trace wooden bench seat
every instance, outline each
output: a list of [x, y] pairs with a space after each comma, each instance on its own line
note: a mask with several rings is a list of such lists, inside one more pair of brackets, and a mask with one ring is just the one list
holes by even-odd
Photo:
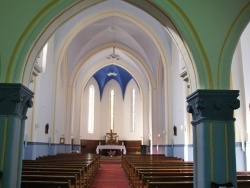
[[153, 165], [149, 164], [150, 165], [144, 165], [130, 166], [129, 169], [125, 170], [127, 171], [125, 172], [129, 179], [131, 179], [133, 182], [133, 179], [135, 179], [139, 172], [143, 170], [146, 171], [165, 171], [165, 170], [182, 172], [188, 171], [186, 172], [193, 171], [193, 167], [191, 166], [183, 166], [179, 164], [175, 166], [176, 165], [171, 164], [171, 165], [165, 163], [161, 164], [161, 165], [157, 163], [157, 165]]
[[237, 174], [237, 180], [250, 180], [250, 175], [239, 174], [238, 176]]
[[250, 180], [237, 180], [237, 184], [238, 188], [250, 188]]
[[193, 188], [193, 181], [184, 181], [180, 182], [176, 181], [178, 182], [148, 182], [147, 184], [147, 188], [168, 188], [166, 187], [173, 188]]
[[21, 188], [59, 188], [57, 187], [64, 188], [71, 188], [70, 183], [70, 181], [62, 182], [64, 181], [34, 181], [30, 180], [32, 181], [21, 181]]
[[[152, 156], [153, 157], [145, 156], [147, 157], [141, 156], [122, 156], [122, 166], [127, 177], [129, 181], [131, 187], [138, 187], [143, 188], [147, 187], [154, 188], [162, 188], [160, 187], [168, 188], [166, 187], [174, 188], [178, 187], [185, 188], [193, 187], [193, 162], [185, 162], [181, 159], [171, 158], [169, 159], [162, 156], [158, 157]], [[243, 172], [237, 172], [237, 182], [238, 188], [250, 188], [250, 172], [241, 171]]]
[[189, 163], [180, 162], [174, 163], [176, 162], [167, 161], [169, 162], [158, 161], [154, 161], [156, 162], [149, 161], [151, 162], [136, 163], [130, 162], [129, 164], [123, 163], [123, 167], [125, 171], [125, 172], [128, 176], [132, 174], [137, 170], [135, 169], [142, 168], [157, 168], [155, 167], [164, 168], [193, 168], [193, 165]]
[[174, 182], [179, 181], [177, 182], [186, 181], [193, 181], [193, 176], [143, 176], [142, 179], [142, 186], [140, 187], [144, 188], [147, 187], [147, 183], [150, 182]]
[[157, 177], [162, 176], [193, 176], [193, 172], [171, 172], [167, 171], [159, 172], [155, 171], [157, 172], [152, 172], [148, 171], [150, 172], [139, 172], [139, 176], [138, 176], [137, 180], [134, 181], [133, 184], [134, 185], [137, 187], [142, 187], [143, 182], [142, 178], [146, 176], [159, 176]]
[[133, 177], [132, 182], [133, 180], [134, 184], [138, 185], [142, 184], [142, 178], [144, 175], [144, 174], [148, 173], [152, 174], [159, 173], [157, 174], [161, 173], [165, 173], [165, 175], [173, 176], [175, 175], [182, 176], [184, 172], [185, 174], [186, 172], [189, 173], [185, 175], [193, 175], [193, 170], [191, 169], [172, 169], [164, 168], [166, 169], [162, 168], [164, 169], [152, 168], [154, 169], [139, 169], [137, 170], [137, 174]]
[[[61, 177], [58, 176], [72, 176], [76, 175], [77, 180], [70, 179], [72, 185], [75, 181], [74, 186], [85, 187], [90, 187], [94, 177], [96, 174], [100, 166], [100, 156], [93, 154], [81, 154], [77, 153], [73, 154], [66, 153], [64, 154], [60, 154], [49, 156], [45, 156], [37, 158], [37, 160], [23, 160], [22, 167], [22, 174], [23, 178], [27, 178], [32, 176], [32, 175], [40, 180], [46, 180], [46, 177], [48, 181], [53, 178], [47, 177], [48, 176], [53, 176], [59, 178], [58, 181]], [[22, 181], [29, 181], [26, 179], [22, 179]], [[58, 179], [54, 179], [54, 181], [56, 180]]]
[[74, 174], [77, 175], [78, 182], [79, 185], [87, 187], [90, 183], [88, 182], [87, 178], [85, 178], [84, 174], [83, 169], [79, 169], [61, 168], [50, 168], [42, 167], [38, 168], [31, 167], [27, 168], [24, 168], [22, 172], [22, 175], [33, 175], [31, 174], [37, 175], [41, 174], [42, 175], [48, 174], [53, 175], [70, 175]]
[[[180, 181], [193, 181], [193, 176], [143, 176], [142, 179], [142, 186], [143, 188], [147, 187], [147, 182], [166, 182], [173, 181], [171, 182]], [[237, 175], [237, 181], [240, 182], [241, 186], [244, 184], [246, 184], [246, 182], [250, 180], [250, 176], [248, 175]], [[238, 181], [240, 180], [248, 180], [246, 181]]]
[[[147, 181], [147, 188], [168, 188], [166, 187], [175, 188], [193, 188], [193, 181], [184, 181], [178, 182], [180, 181], [172, 182], [153, 182], [149, 181], [148, 183]], [[250, 186], [250, 180], [237, 180], [237, 187], [240, 188], [249, 188]]]
[[122, 166], [132, 188], [133, 187], [142, 187], [142, 180], [141, 178], [144, 172], [145, 173], [155, 174], [163, 172], [168, 174], [176, 172], [180, 173], [185, 172], [191, 172], [191, 174], [178, 174], [181, 175], [189, 175], [193, 176], [193, 163], [191, 162], [184, 162], [182, 159], [170, 157], [170, 158], [163, 156], [156, 156], [152, 155], [154, 156], [137, 156], [139, 157], [123, 156], [122, 159]]
[[78, 180], [76, 175], [68, 176], [70, 175], [44, 175], [38, 174], [40, 175], [22, 175], [21, 178], [22, 181], [51, 181], [66, 182], [70, 182], [71, 188], [77, 188], [81, 187], [77, 185]]

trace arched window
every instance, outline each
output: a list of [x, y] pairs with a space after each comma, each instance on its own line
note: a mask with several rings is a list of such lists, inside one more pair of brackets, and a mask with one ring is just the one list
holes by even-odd
[[115, 93], [113, 89], [112, 89], [110, 93], [110, 124], [111, 122], [110, 128], [113, 132], [114, 129], [114, 107]]
[[131, 94], [131, 132], [135, 132], [135, 89], [132, 89]]
[[46, 69], [47, 58], [47, 55], [48, 43], [46, 43], [43, 49], [42, 54], [42, 66], [44, 73]]
[[94, 131], [94, 102], [95, 90], [93, 85], [91, 85], [89, 89], [89, 103], [88, 118], [88, 133], [93, 133]]

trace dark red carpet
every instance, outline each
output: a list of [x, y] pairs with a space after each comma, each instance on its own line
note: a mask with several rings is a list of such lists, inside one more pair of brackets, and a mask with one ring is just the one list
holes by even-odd
[[123, 170], [120, 163], [117, 163], [117, 160], [110, 160], [110, 162], [107, 158], [103, 164], [101, 161], [101, 165], [99, 170], [91, 186], [91, 188], [129, 188], [129, 185], [127, 179]]

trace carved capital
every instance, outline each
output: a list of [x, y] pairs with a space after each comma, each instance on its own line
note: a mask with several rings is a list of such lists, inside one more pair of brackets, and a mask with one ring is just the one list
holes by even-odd
[[232, 99], [230, 103], [230, 105], [232, 108], [233, 109], [238, 109], [240, 106], [240, 101], [237, 99]]
[[13, 101], [18, 103], [23, 101], [24, 98], [23, 93], [19, 92], [16, 93], [16, 92], [12, 93], [11, 94], [11, 98]]
[[30, 100], [27, 100], [26, 104], [27, 102], [27, 107], [29, 108], [33, 107], [33, 102], [30, 98]]
[[223, 103], [221, 101], [215, 100], [213, 103], [214, 108], [219, 110], [220, 109], [223, 107]]
[[198, 90], [195, 92], [187, 97], [188, 106], [187, 107], [187, 111], [192, 114], [193, 120], [192, 124], [195, 124], [200, 121], [205, 120], [226, 121], [230, 121], [230, 120], [234, 121], [233, 112], [236, 109], [240, 107], [240, 102], [237, 98], [239, 94], [239, 91], [231, 90]]
[[18, 117], [22, 119], [26, 118], [27, 109], [31, 107], [32, 107], [33, 103], [32, 100], [33, 96], [33, 92], [31, 91], [26, 87], [21, 84], [13, 84], [1, 83], [0, 86], [1, 93], [0, 94], [0, 115], [13, 115]]
[[188, 104], [187, 107], [187, 112], [189, 113], [193, 113], [193, 110], [192, 105]]
[[199, 97], [199, 99], [195, 101], [195, 104], [196, 108], [201, 109], [205, 109], [207, 106], [207, 101], [203, 99], [200, 99]]

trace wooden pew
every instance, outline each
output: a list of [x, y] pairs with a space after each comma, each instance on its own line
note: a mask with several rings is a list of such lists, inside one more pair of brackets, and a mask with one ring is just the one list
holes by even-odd
[[249, 188], [250, 186], [250, 180], [237, 180], [237, 184], [238, 188]]
[[159, 176], [157, 177], [164, 176], [193, 176], [193, 172], [171, 172], [167, 171], [159, 172], [155, 171], [157, 172], [139, 172], [140, 176], [139, 174], [139, 179], [136, 183], [135, 186], [138, 187], [142, 187], [143, 181], [143, 177], [148, 176]]
[[[50, 174], [52, 173], [55, 175], [63, 175], [60, 173], [55, 173], [59, 171], [58, 170], [62, 171], [62, 168], [66, 168], [72, 173], [74, 168], [75, 169], [77, 170], [81, 169], [83, 170], [80, 176], [78, 172], [79, 185], [85, 187], [89, 187], [100, 165], [99, 160], [100, 156], [98, 155], [89, 155], [83, 154], [85, 155], [77, 154], [59, 154], [61, 155], [51, 156], [39, 157], [39, 159], [35, 160], [24, 160], [23, 163], [23, 172], [28, 175], [27, 171], [40, 171], [38, 172], [46, 171]], [[40, 174], [44, 175], [44, 173], [40, 173]]]
[[60, 176], [67, 176], [76, 175], [77, 177], [77, 185], [84, 187], [89, 187], [90, 183], [87, 178], [83, 176], [83, 171], [81, 170], [73, 169], [65, 168], [67, 169], [57, 168], [40, 168], [37, 170], [31, 169], [27, 169], [21, 174], [26, 175], [30, 175], [34, 174], [36, 175], [40, 175], [42, 176], [48, 174], [46, 175]]
[[85, 164], [87, 168], [84, 168], [84, 178], [88, 183], [88, 184], [92, 183], [93, 179], [97, 172], [100, 166], [100, 156], [95, 154], [81, 154], [77, 153], [71, 154], [67, 153], [63, 153], [55, 156], [50, 156], [40, 157], [37, 161], [41, 162], [42, 161], [51, 162], [54, 164], [55, 162], [57, 166], [59, 163], [63, 164], [68, 163], [72, 164], [72, 162], [74, 163], [78, 162], [79, 163], [87, 163]]
[[[172, 188], [179, 187], [187, 188], [193, 186], [192, 180], [193, 176], [192, 168], [192, 162], [185, 163], [184, 161], [176, 159], [172, 159], [168, 160], [163, 157], [153, 157], [155, 156], [149, 157], [138, 157], [134, 156], [132, 157], [128, 156], [123, 156], [122, 161], [122, 165], [127, 176], [129, 180], [131, 187], [145, 187], [145, 183], [147, 180], [144, 180], [144, 177], [149, 177], [149, 183], [151, 187], [155, 187], [159, 188], [164, 187], [174, 187]], [[250, 188], [250, 172], [246, 172], [237, 172], [237, 180], [238, 188]], [[168, 176], [178, 176], [177, 179], [172, 179]], [[191, 176], [186, 179], [180, 177]], [[181, 174], [186, 171], [185, 175]], [[150, 178], [153, 178], [150, 182]], [[159, 181], [158, 183], [153, 181]]]
[[140, 187], [144, 188], [147, 187], [147, 183], [150, 182], [174, 182], [178, 181], [176, 182], [187, 181], [193, 181], [193, 176], [143, 176], [142, 179], [142, 186]]
[[131, 169], [129, 176], [131, 176], [132, 179], [138, 177], [140, 171], [162, 171], [166, 170], [170, 171], [187, 172], [192, 172], [193, 170], [193, 166], [189, 166], [178, 164], [177, 165], [165, 163], [155, 164], [153, 162], [152, 166], [151, 164], [145, 165], [133, 165], [130, 167]]
[[31, 175], [38, 175], [45, 176], [43, 175], [56, 176], [76, 176], [77, 180], [77, 186], [81, 187], [85, 187], [84, 183], [81, 176], [81, 172], [77, 170], [78, 171], [65, 171], [67, 172], [63, 171], [24, 171], [22, 172], [22, 176]]
[[123, 168], [124, 168], [126, 174], [130, 180], [132, 182], [137, 173], [136, 171], [140, 168], [140, 169], [147, 168], [157, 168], [155, 167], [164, 168], [192, 168], [192, 163], [187, 163], [180, 160], [173, 160], [159, 159], [161, 160], [156, 159], [152, 160], [150, 158], [150, 161], [142, 160], [144, 161], [138, 161], [140, 162], [133, 160], [132, 162], [128, 160], [124, 160], [123, 164]]
[[184, 162], [182, 159], [162, 156], [141, 156], [137, 157], [123, 156], [122, 160], [122, 164], [123, 168], [131, 186], [132, 187], [140, 187], [142, 186], [142, 182], [141, 177], [143, 171], [148, 172], [161, 172], [165, 171], [174, 172], [192, 172], [193, 170], [193, 163], [191, 162]]
[[61, 181], [34, 181], [30, 180], [32, 181], [21, 181], [21, 188], [46, 188], [44, 187], [49, 188], [59, 188], [57, 187], [64, 188], [71, 188], [70, 183], [70, 181], [65, 182]]
[[[165, 188], [169, 187], [174, 188], [193, 188], [193, 181], [183, 181], [179, 182], [178, 181], [174, 182], [147, 182], [147, 188]], [[249, 188], [250, 186], [250, 180], [237, 180], [237, 187], [240, 188]]]
[[247, 174], [247, 175], [242, 174], [238, 174], [237, 176], [237, 180], [250, 180], [250, 175]]
[[[162, 172], [164, 173], [158, 172], [154, 172], [150, 173], [142, 172], [141, 184], [138, 185], [143, 185], [140, 187], [145, 187], [146, 181], [145, 182], [145, 177], [149, 178], [146, 180], [152, 179], [152, 181], [156, 181], [157, 179], [162, 182], [162, 181], [165, 182], [171, 180], [171, 178], [167, 178], [172, 176], [174, 176], [173, 175], [181, 177], [180, 180], [182, 179], [187, 181], [191, 181], [191, 179], [187, 178], [189, 179], [184, 178], [187, 176], [191, 178], [194, 175], [190, 174], [186, 174], [186, 176], [181, 175], [181, 173], [168, 173]], [[241, 185], [245, 184], [249, 185], [248, 181], [250, 180], [250, 176], [249, 175], [239, 174], [241, 175], [237, 175], [237, 182], [240, 182], [240, 186], [243, 186]]]
[[138, 169], [137, 173], [135, 177], [134, 182], [135, 186], [137, 186], [141, 187], [142, 183], [142, 177], [149, 173], [154, 175], [158, 174], [158, 176], [166, 175], [171, 176], [182, 176], [189, 175], [187, 176], [193, 175], [193, 173], [192, 169], [173, 169], [165, 168], [161, 169], [155, 168], [156, 169], [152, 168], [153, 169]]
[[78, 183], [77, 177], [76, 175], [68, 176], [70, 175], [65, 176], [67, 175], [44, 175], [38, 174], [40, 175], [22, 175], [21, 180], [24, 181], [48, 181], [65, 182], [70, 182], [70, 184], [71, 188], [77, 188], [82, 186], [77, 186], [77, 181]]
[[170, 188], [193, 188], [193, 182], [191, 181], [184, 181], [180, 182], [176, 181], [178, 182], [148, 182], [147, 184], [147, 188], [165, 188], [169, 187]]
[[[193, 176], [142, 176], [142, 188], [148, 187], [147, 186], [147, 182], [166, 182], [173, 181], [171, 182], [182, 181], [193, 181]], [[237, 183], [238, 181], [241, 187], [244, 184], [248, 184], [249, 186], [249, 184], [245, 182], [248, 182], [250, 180], [250, 176], [248, 175], [237, 175]], [[246, 181], [240, 181], [242, 180], [248, 180]]]
[[[72, 164], [66, 163], [67, 164], [56, 163], [50, 164], [52, 163], [38, 163], [40, 164], [23, 165], [23, 171], [32, 170], [37, 170], [37, 171], [42, 169], [43, 170], [45, 169], [47, 171], [52, 170], [50, 171], [55, 171], [54, 169], [58, 169], [59, 167], [59, 170], [55, 170], [58, 171], [60, 170], [60, 168], [66, 169], [70, 169], [70, 171], [78, 170], [82, 170], [81, 177], [80, 175], [81, 179], [82, 179], [86, 181], [89, 179], [92, 174], [92, 173], [89, 172], [90, 171], [92, 172], [92, 170], [89, 166], [89, 164], [80, 164], [70, 163]], [[51, 169], [52, 167], [53, 169]]]

